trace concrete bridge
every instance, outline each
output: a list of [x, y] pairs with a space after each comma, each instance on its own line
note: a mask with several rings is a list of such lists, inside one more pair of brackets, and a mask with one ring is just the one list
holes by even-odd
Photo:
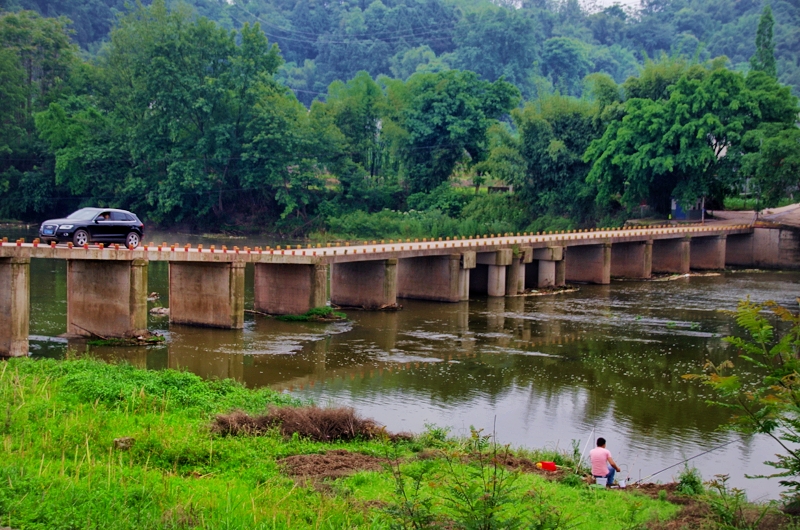
[[227, 328], [243, 328], [245, 268], [251, 262], [254, 268], [255, 310], [272, 314], [300, 314], [331, 301], [335, 305], [375, 310], [394, 307], [399, 297], [450, 302], [466, 301], [474, 293], [492, 297], [515, 296], [530, 287], [562, 286], [569, 282], [609, 284], [612, 277], [646, 279], [654, 273], [686, 273], [692, 270], [714, 270], [732, 266], [774, 268], [800, 268], [800, 238], [795, 230], [760, 228], [745, 225], [667, 226], [636, 229], [597, 229], [568, 233], [524, 234], [471, 238], [440, 238], [436, 240], [373, 241], [358, 245], [335, 245], [286, 248], [197, 248], [151, 244], [134, 249], [92, 246], [77, 247], [18, 242], [0, 243], [0, 355], [19, 356], [28, 354], [30, 259], [67, 259], [67, 334], [110, 337], [136, 336], [147, 330], [148, 262], [169, 261], [170, 323]]

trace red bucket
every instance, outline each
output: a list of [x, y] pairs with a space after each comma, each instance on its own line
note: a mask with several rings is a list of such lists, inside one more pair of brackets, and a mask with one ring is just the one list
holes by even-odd
[[557, 469], [556, 465], [554, 462], [548, 461], [543, 461], [536, 464], [538, 468], [547, 471], [556, 471]]

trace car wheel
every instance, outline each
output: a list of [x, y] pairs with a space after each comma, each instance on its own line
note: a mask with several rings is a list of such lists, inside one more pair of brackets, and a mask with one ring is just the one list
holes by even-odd
[[84, 229], [79, 229], [74, 233], [73, 238], [73, 242], [75, 246], [82, 246], [89, 243], [89, 235]]
[[130, 248], [135, 248], [139, 246], [140, 240], [140, 236], [135, 232], [130, 232], [126, 237], [126, 246]]

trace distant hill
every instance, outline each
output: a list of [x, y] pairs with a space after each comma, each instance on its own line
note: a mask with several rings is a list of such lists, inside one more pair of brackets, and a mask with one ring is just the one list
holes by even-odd
[[[644, 60], [665, 54], [704, 59], [725, 54], [735, 69], [746, 69], [754, 48], [755, 31], [763, 4], [760, 0], [643, 0], [638, 8], [603, 1], [588, 9], [575, 0], [528, 0], [491, 3], [480, 0], [347, 0], [340, 2], [305, 0], [187, 0], [193, 11], [231, 29], [258, 22], [271, 41], [278, 43], [286, 62], [280, 76], [305, 104], [325, 93], [330, 81], [351, 79], [361, 69], [375, 77], [381, 75], [405, 78], [417, 71], [435, 71], [452, 68], [473, 70], [492, 82], [503, 75], [531, 98], [544, 87], [579, 96], [584, 75], [594, 72], [607, 72], [618, 82], [635, 73]], [[125, 0], [0, 0], [0, 7], [6, 10], [32, 9], [47, 17], [64, 16], [72, 20], [73, 39], [91, 55], [97, 52], [113, 26], [117, 13], [125, 10]], [[774, 41], [780, 81], [793, 87], [795, 93], [800, 95], [800, 2], [775, 0], [770, 3], [775, 17]]]

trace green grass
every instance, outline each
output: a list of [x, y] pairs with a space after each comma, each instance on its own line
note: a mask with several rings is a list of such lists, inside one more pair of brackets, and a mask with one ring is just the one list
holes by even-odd
[[768, 208], [774, 208], [786, 206], [797, 202], [788, 197], [780, 200], [777, 204], [767, 204], [762, 200], [760, 201], [756, 198], [726, 197], [724, 200], [724, 206], [725, 210], [736, 211], [746, 211], [753, 210], [757, 207], [761, 210]]
[[[445, 430], [432, 427], [412, 441], [395, 444], [379, 440], [340, 443], [320, 443], [293, 436], [225, 437], [212, 434], [208, 427], [215, 414], [238, 408], [255, 414], [269, 407], [302, 404], [294, 398], [265, 389], [252, 390], [232, 381], [205, 381], [192, 374], [170, 370], [150, 371], [86, 359], [52, 360], [13, 359], [0, 364], [0, 442], [0, 525], [24, 529], [67, 528], [139, 529], [159, 528], [390, 529], [394, 521], [386, 511], [398, 504], [397, 477], [390, 472], [364, 472], [330, 482], [323, 488], [289, 478], [281, 469], [277, 460], [290, 455], [319, 453], [335, 447], [382, 457], [396, 457], [405, 485], [420, 468], [426, 477], [418, 494], [430, 500], [430, 508], [439, 517], [456, 519], [458, 509], [445, 501], [460, 477], [473, 477], [482, 470], [460, 458], [469, 454], [469, 441], [451, 439]], [[518, 474], [502, 508], [504, 514], [557, 514], [585, 529], [631, 528], [651, 518], [663, 520], [677, 513], [677, 506], [625, 492], [599, 490], [547, 481], [538, 475]], [[116, 450], [114, 439], [129, 436], [136, 440], [129, 450]], [[433, 447], [441, 454], [425, 461], [415, 457], [420, 451]], [[571, 464], [569, 455], [535, 452], [528, 456], [558, 458]]]

